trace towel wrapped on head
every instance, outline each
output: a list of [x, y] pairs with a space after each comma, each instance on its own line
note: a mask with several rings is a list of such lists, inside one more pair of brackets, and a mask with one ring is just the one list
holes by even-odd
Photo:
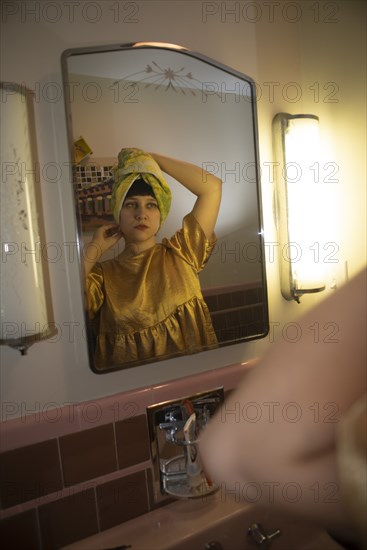
[[126, 196], [133, 183], [138, 179], [143, 179], [152, 189], [155, 197], [157, 201], [161, 216], [161, 224], [164, 222], [169, 212], [171, 204], [171, 191], [166, 181], [158, 164], [150, 154], [142, 150], [135, 148], [123, 148], [118, 155], [118, 165], [113, 169], [114, 181], [112, 192], [112, 206], [114, 219], [118, 224], [121, 209]]

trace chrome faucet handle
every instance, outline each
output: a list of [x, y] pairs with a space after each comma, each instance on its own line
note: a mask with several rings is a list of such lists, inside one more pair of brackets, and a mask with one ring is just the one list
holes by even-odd
[[162, 422], [158, 424], [159, 429], [162, 430], [175, 429], [176, 431], [182, 429], [185, 423], [185, 421], [173, 421], [169, 422]]
[[261, 524], [255, 523], [248, 528], [248, 541], [253, 544], [263, 547], [269, 547], [273, 539], [281, 534], [281, 530], [277, 529], [271, 533], [266, 534], [264, 529]]
[[165, 434], [166, 441], [168, 441], [174, 444], [178, 444], [177, 435], [177, 433], [181, 431], [185, 423], [184, 421], [172, 421], [168, 422], [162, 422], [158, 424], [159, 431], [160, 430], [164, 430]]

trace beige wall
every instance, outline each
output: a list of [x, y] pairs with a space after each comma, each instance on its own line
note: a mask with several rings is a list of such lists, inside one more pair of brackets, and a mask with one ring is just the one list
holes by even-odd
[[[267, 163], [271, 162], [271, 121], [275, 113], [282, 111], [293, 113], [307, 111], [319, 115], [324, 142], [322, 167], [327, 162], [339, 165], [338, 182], [329, 184], [326, 205], [330, 219], [325, 229], [339, 248], [338, 264], [327, 264], [328, 287], [335, 276], [339, 285], [345, 281], [345, 261], [351, 276], [365, 264], [365, 188], [365, 79], [365, 63], [364, 1], [318, 2], [319, 14], [305, 2], [275, 2], [273, 15], [267, 2], [259, 2], [258, 23], [251, 22], [255, 16], [248, 8], [249, 2], [152, 1], [120, 2], [105, 0], [100, 2], [78, 2], [73, 14], [65, 1], [58, 1], [59, 11], [55, 11], [55, 2], [9, 2], [3, 17], [1, 80], [22, 82], [36, 91], [36, 113], [39, 160], [44, 169], [42, 187], [47, 240], [57, 244], [62, 253], [58, 261], [49, 263], [55, 319], [61, 329], [58, 341], [36, 344], [25, 357], [7, 347], [1, 347], [1, 391], [7, 417], [19, 415], [51, 403], [58, 405], [91, 399], [151, 383], [158, 376], [163, 380], [196, 372], [197, 364], [207, 370], [244, 360], [262, 353], [269, 340], [248, 343], [128, 371], [98, 376], [89, 371], [85, 339], [82, 333], [83, 318], [77, 261], [67, 253], [67, 243], [75, 242], [75, 222], [72, 214], [73, 200], [69, 178], [65, 114], [62, 98], [51, 95], [61, 90], [61, 54], [66, 48], [147, 40], [177, 43], [204, 54], [251, 76], [258, 84], [262, 94], [258, 101], [259, 132], [265, 238], [268, 243], [277, 242], [273, 214], [273, 185]], [[277, 261], [267, 254], [267, 266], [271, 321], [277, 337], [286, 324], [332, 291], [303, 299], [301, 305], [285, 302], [280, 295]], [[226, 10], [231, 4], [241, 10], [231, 15]], [[291, 92], [301, 90], [301, 97], [296, 102]], [[39, 13], [30, 13], [30, 4], [38, 5]], [[131, 5], [139, 10], [132, 16]]]

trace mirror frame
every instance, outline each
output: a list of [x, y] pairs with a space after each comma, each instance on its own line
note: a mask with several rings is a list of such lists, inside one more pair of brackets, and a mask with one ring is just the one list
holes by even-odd
[[[80, 286], [84, 307], [84, 315], [89, 362], [89, 366], [95, 374], [105, 374], [118, 371], [185, 356], [185, 354], [174, 355], [161, 357], [144, 362], [129, 363], [125, 366], [115, 366], [100, 370], [94, 368], [92, 337], [88, 328], [89, 322], [85, 305], [85, 292], [83, 280], [82, 252], [81, 248], [82, 236], [82, 225], [81, 216], [76, 198], [74, 151], [74, 137], [72, 131], [72, 117], [70, 95], [70, 87], [68, 87], [68, 73], [67, 62], [70, 57], [77, 55], [140, 49], [139, 48], [180, 52], [188, 56], [203, 62], [232, 76], [246, 81], [251, 91], [251, 111], [253, 123], [252, 133], [256, 179], [256, 191], [259, 228], [259, 239], [262, 291], [263, 305], [265, 313], [263, 327], [264, 331], [255, 334], [237, 339], [220, 342], [218, 349], [259, 339], [266, 337], [269, 332], [269, 314], [263, 225], [258, 136], [258, 123], [256, 105], [256, 83], [251, 77], [202, 54], [179, 45], [161, 42], [132, 42], [130, 43], [103, 45], [75, 48], [71, 48], [64, 51], [61, 56], [62, 84], [63, 84], [70, 166], [70, 179], [74, 201], [74, 210], [77, 223], [76, 239], [77, 247], [77, 255], [79, 263]], [[191, 355], [195, 356], [203, 351], [199, 350]]]

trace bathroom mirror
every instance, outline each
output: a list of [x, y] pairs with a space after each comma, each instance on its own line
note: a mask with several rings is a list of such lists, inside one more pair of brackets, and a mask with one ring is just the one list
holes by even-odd
[[[190, 162], [221, 178], [223, 182], [223, 195], [216, 228], [217, 241], [208, 264], [200, 274], [200, 282], [220, 347], [264, 337], [268, 329], [268, 315], [260, 193], [255, 84], [250, 78], [211, 59], [182, 47], [158, 43], [136, 43], [123, 45], [67, 50], [62, 57], [62, 64], [71, 158], [73, 165], [73, 183], [81, 259], [83, 247], [91, 240], [94, 230], [100, 224], [112, 222], [111, 206], [112, 166], [117, 163], [118, 154], [123, 147], [134, 147]], [[158, 241], [171, 236], [181, 225], [182, 218], [192, 209], [196, 197], [171, 178], [165, 175], [172, 192], [172, 205], [168, 216], [158, 235]], [[91, 368], [98, 373], [135, 366], [139, 363], [107, 364], [101, 369], [94, 364], [94, 337], [86, 315]], [[114, 257], [124, 249], [122, 239], [102, 260]], [[170, 358], [166, 355], [155, 357], [153, 361]], [[208, 353], [197, 348], [195, 352]]]

